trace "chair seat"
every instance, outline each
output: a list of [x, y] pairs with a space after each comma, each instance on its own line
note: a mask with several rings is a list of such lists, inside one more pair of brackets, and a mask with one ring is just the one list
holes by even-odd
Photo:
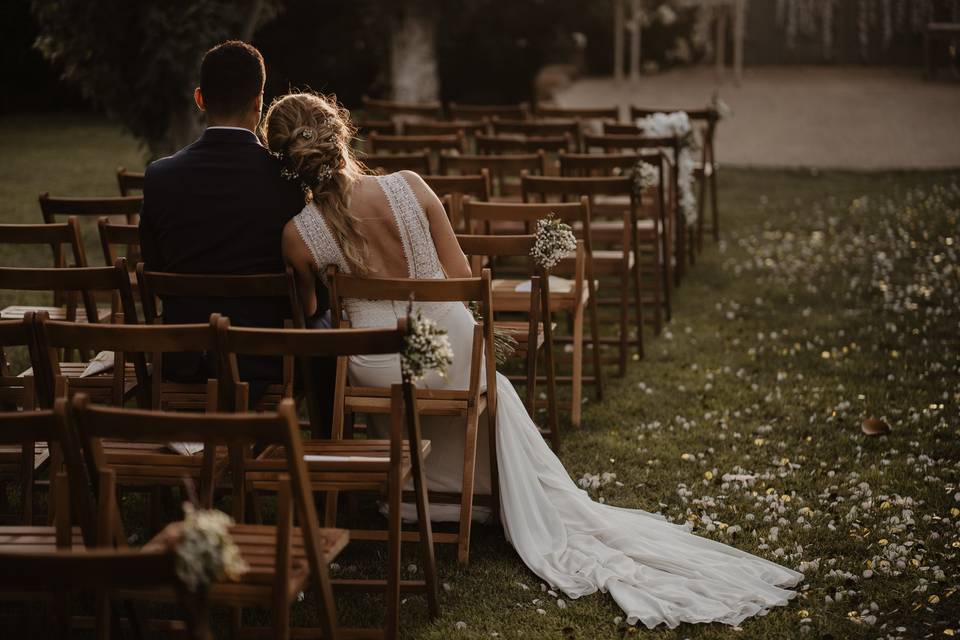
[[[0, 526], [0, 552], [9, 553], [34, 553], [52, 551], [56, 551], [56, 530], [54, 526], [28, 526], [13, 525], [9, 526]], [[80, 549], [84, 547], [83, 535], [79, 527], [72, 527], [71, 532], [71, 549]]]
[[[521, 279], [493, 279], [492, 284], [494, 309], [498, 311], [524, 311], [529, 310], [530, 300], [530, 294], [528, 290], [517, 291], [517, 287], [530, 281]], [[585, 285], [580, 292], [580, 302], [576, 300], [574, 281], [551, 276], [550, 285], [550, 303], [552, 311], [572, 310], [579, 304], [585, 304], [589, 298], [589, 290]]]
[[[320, 492], [338, 489], [365, 491], [379, 491], [386, 488], [390, 466], [390, 440], [359, 440], [350, 439], [346, 440], [305, 440], [303, 446], [312, 489]], [[258, 458], [261, 468], [247, 471], [246, 475], [252, 489], [263, 490], [276, 490], [276, 481], [279, 474], [286, 472], [287, 466], [284, 447], [268, 447]], [[402, 443], [400, 468], [401, 481], [405, 482], [410, 476], [412, 468], [408, 441]], [[431, 445], [429, 440], [421, 440], [421, 459], [425, 459], [430, 453]], [[276, 470], [261, 470], [263, 461], [274, 461], [278, 464]]]
[[[2, 445], [0, 448], [0, 474], [19, 473], [20, 463], [22, 452], [21, 447], [16, 445]], [[49, 458], [49, 449], [45, 443], [36, 443], [34, 451], [34, 463], [33, 467], [35, 470], [40, 469]]]
[[[467, 391], [438, 389], [416, 389], [417, 405], [421, 415], [461, 416], [466, 414], [472, 401]], [[390, 389], [367, 387], [347, 387], [344, 404], [346, 411], [356, 413], [388, 414], [391, 410], [391, 399], [389, 395]], [[481, 412], [486, 408], [486, 393], [481, 393], [477, 410]], [[525, 294], [528, 300], [530, 294]]]
[[[521, 355], [525, 354], [530, 347], [529, 343], [530, 323], [522, 320], [513, 321], [497, 320], [494, 323], [495, 330], [511, 337], [518, 343], [517, 354]], [[542, 322], [538, 322], [535, 349], [539, 350], [545, 342], [544, 330], [544, 326]]]
[[[67, 309], [63, 306], [59, 307], [43, 306], [19, 305], [11, 305], [0, 310], [0, 319], [22, 319], [27, 312], [37, 312], [44, 311], [48, 313], [50, 320], [61, 321], [67, 321]], [[98, 307], [98, 322], [108, 321], [111, 317], [112, 311], [110, 308]], [[76, 310], [76, 322], [87, 322], [87, 317], [85, 309], [80, 305]]]
[[[117, 474], [117, 481], [120, 486], [149, 487], [158, 485], [169, 486], [181, 486], [184, 477], [190, 477], [197, 483], [201, 477], [203, 454], [185, 455], [173, 451], [170, 444], [156, 443], [142, 443], [111, 440], [107, 440], [102, 443], [106, 462]], [[217, 447], [214, 463], [214, 472], [216, 477], [227, 467], [228, 455], [225, 447]]]
[[[209, 595], [211, 604], [251, 606], [270, 608], [274, 601], [273, 585], [276, 574], [276, 545], [277, 527], [268, 525], [256, 525], [236, 524], [229, 527], [231, 536], [239, 549], [241, 557], [251, 569], [235, 582], [217, 582], [210, 586]], [[310, 572], [301, 529], [297, 527], [291, 530], [291, 566], [287, 588], [288, 598], [294, 600], [307, 584]], [[333, 561], [345, 547], [349, 539], [349, 531], [341, 529], [320, 528], [316, 532], [320, 539], [323, 556], [320, 561], [327, 564]], [[146, 590], [118, 590], [118, 596], [138, 600], [177, 601], [178, 595], [173, 588]], [[166, 549], [170, 540], [176, 538], [180, 523], [172, 523], [146, 544], [143, 549]]]

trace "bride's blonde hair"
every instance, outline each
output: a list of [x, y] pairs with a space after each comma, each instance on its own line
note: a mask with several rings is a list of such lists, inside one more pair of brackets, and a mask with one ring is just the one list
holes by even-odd
[[367, 240], [360, 227], [359, 220], [349, 212], [352, 191], [366, 171], [353, 154], [351, 143], [356, 131], [350, 120], [348, 111], [338, 104], [335, 97], [308, 92], [297, 92], [275, 99], [269, 107], [261, 127], [261, 134], [269, 149], [281, 159], [284, 176], [299, 182], [323, 216], [339, 244], [352, 273], [363, 276], [367, 271]]

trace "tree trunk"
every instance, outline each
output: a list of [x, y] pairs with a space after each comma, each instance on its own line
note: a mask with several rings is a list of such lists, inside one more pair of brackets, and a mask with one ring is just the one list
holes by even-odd
[[198, 109], [191, 103], [171, 114], [167, 131], [160, 138], [146, 140], [149, 156], [149, 161], [168, 156], [187, 146], [196, 140], [203, 132], [204, 125], [202, 116]]
[[439, 84], [438, 67], [436, 55], [435, 18], [428, 11], [408, 5], [399, 7], [391, 33], [391, 75], [393, 100], [405, 102], [419, 102], [434, 101], [439, 98]]

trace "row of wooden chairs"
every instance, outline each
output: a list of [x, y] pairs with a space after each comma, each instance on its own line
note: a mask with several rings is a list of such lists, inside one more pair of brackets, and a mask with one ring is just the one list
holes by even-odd
[[[114, 431], [89, 433], [60, 444], [71, 475], [71, 489], [78, 485], [83, 462], [75, 443], [80, 443], [87, 467], [114, 470], [118, 486], [175, 484], [185, 475], [199, 483], [202, 504], [210, 506], [215, 486], [221, 485], [225, 467], [229, 466], [233, 490], [232, 509], [238, 523], [245, 523], [247, 492], [284, 492], [282, 476], [292, 458], [306, 465], [301, 475], [309, 480], [294, 492], [302, 496], [317, 492], [372, 490], [391, 497], [388, 532], [365, 532], [358, 539], [379, 539], [389, 542], [391, 563], [388, 581], [348, 581], [343, 588], [388, 589], [388, 637], [395, 637], [399, 599], [400, 491], [412, 479], [416, 492], [420, 529], [412, 539], [422, 543], [427, 582], [405, 583], [405, 588], [427, 589], [431, 613], [436, 616], [436, 579], [432, 551], [432, 539], [421, 457], [429, 453], [429, 443], [419, 439], [418, 395], [411, 386], [396, 385], [385, 397], [375, 394], [376, 407], [363, 407], [392, 416], [389, 441], [339, 439], [336, 430], [332, 441], [312, 439], [302, 443], [289, 398], [277, 404], [295, 426], [297, 445], [293, 447], [289, 438], [277, 441], [262, 437], [254, 438], [261, 445], [272, 445], [256, 456], [230, 454], [229, 461], [215, 448], [218, 443], [200, 431], [188, 432], [191, 418], [187, 416], [158, 439], [152, 440], [149, 425], [154, 414], [141, 412], [131, 416], [117, 409]], [[236, 354], [294, 354], [345, 358], [350, 355], [395, 354], [401, 350], [405, 329], [387, 330], [279, 330], [231, 328], [225, 318], [212, 317], [210, 325], [104, 325], [57, 322], [29, 316], [20, 322], [0, 323], [0, 334], [10, 343], [15, 324], [20, 326], [20, 338], [34, 343], [33, 353], [42, 355], [63, 343], [141, 353], [150, 350], [208, 350], [226, 354], [220, 378], [229, 393], [217, 393], [217, 381], [208, 382], [211, 409], [225, 397], [234, 399], [234, 405], [220, 408], [246, 410], [246, 386], [237, 378]], [[162, 446], [180, 440], [204, 443], [202, 456], [177, 455]], [[350, 398], [358, 402], [365, 394], [348, 390], [341, 377], [336, 386], [347, 401], [338, 411], [350, 410]], [[272, 601], [268, 594], [246, 594], [239, 605], [253, 605]], [[282, 591], [288, 599], [285, 608], [275, 608], [275, 616], [289, 609], [289, 598], [302, 588], [302, 582]], [[241, 536], [263, 537], [255, 525], [244, 525]], [[336, 512], [328, 498], [326, 520], [336, 522]], [[60, 383], [57, 398], [72, 396], [70, 388]], [[295, 531], [293, 542], [294, 556], [302, 545]], [[22, 464], [32, 466], [34, 457], [24, 452]], [[88, 402], [87, 394], [73, 394], [74, 401]], [[265, 550], [251, 549], [254, 562]], [[270, 583], [261, 576], [255, 584]], [[29, 488], [27, 473], [20, 474]], [[51, 462], [51, 469], [59, 468], [58, 462]], [[225, 592], [236, 592], [228, 585]]]

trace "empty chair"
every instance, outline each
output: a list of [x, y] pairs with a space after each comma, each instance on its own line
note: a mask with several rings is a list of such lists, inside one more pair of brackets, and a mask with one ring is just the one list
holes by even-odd
[[719, 111], [712, 105], [705, 108], [684, 110], [680, 109], [655, 109], [630, 106], [630, 116], [632, 121], [658, 113], [669, 113], [675, 111], [684, 111], [692, 122], [700, 124], [701, 157], [694, 171], [699, 183], [698, 205], [699, 211], [697, 232], [698, 252], [702, 247], [702, 240], [705, 226], [706, 191], [709, 187], [709, 194], [711, 210], [711, 227], [706, 231], [710, 231], [715, 242], [719, 239], [719, 213], [717, 197], [717, 165], [715, 153], [716, 147], [716, 134], [720, 118]]
[[[300, 432], [292, 400], [283, 401], [275, 413], [253, 414], [191, 414], [118, 409], [90, 404], [82, 394], [73, 399], [71, 409], [74, 441], [82, 443], [82, 448], [65, 447], [74, 504], [90, 503], [92, 497], [85, 487], [92, 486], [98, 503], [114, 499], [115, 493], [102, 484], [114, 467], [103, 454], [103, 440], [117, 439], [148, 444], [182, 441], [203, 442], [204, 447], [200, 495], [210, 495], [215, 482], [213, 457], [218, 446], [238, 451], [253, 443], [283, 446], [289, 453], [278, 476], [277, 525], [247, 525], [240, 519], [228, 529], [250, 570], [235, 581], [216, 581], [206, 591], [210, 604], [234, 608], [233, 633], [240, 634], [241, 607], [271, 607], [273, 637], [290, 636], [290, 608], [300, 592], [309, 592], [315, 601], [320, 630], [325, 638], [339, 637], [328, 567], [350, 540], [347, 530], [321, 528], [311, 495]], [[127, 591], [126, 597], [151, 602], [176, 602], [179, 596], [174, 588]], [[258, 471], [258, 461], [233, 455], [231, 473], [235, 485], [243, 486], [248, 475]], [[127, 524], [118, 519], [105, 532], [96, 522], [92, 526], [96, 539], [124, 541]], [[178, 525], [174, 523], [146, 544], [146, 548], [165, 547]], [[270, 472], [278, 472], [277, 464], [271, 463]]]
[[[58, 268], [63, 267], [84, 267], [88, 266], [85, 250], [81, 239], [78, 221], [75, 216], [70, 216], [65, 222], [44, 224], [0, 224], [0, 245], [33, 246], [49, 246], [52, 251], [50, 266]], [[75, 296], [65, 296], [63, 291], [53, 290], [52, 307], [19, 304], [9, 306], [0, 311], [0, 318], [21, 318], [25, 312], [43, 310], [64, 316], [76, 313], [77, 302]], [[69, 259], [66, 249], [69, 248]]]
[[473, 155], [440, 153], [439, 168], [441, 174], [450, 175], [478, 174], [485, 170], [489, 173], [491, 180], [491, 199], [519, 199], [520, 189], [520, 176], [523, 171], [536, 175], [546, 174], [547, 161], [545, 152], [538, 151], [534, 153], [512, 154], [483, 154]]
[[124, 197], [134, 195], [133, 192], [138, 192], [142, 194], [144, 179], [144, 172], [134, 172], [128, 171], [125, 167], [121, 166], [117, 168], [116, 174], [120, 195]]
[[[525, 404], [532, 419], [536, 422], [536, 388], [538, 380], [538, 358], [542, 352], [544, 359], [548, 416], [546, 428], [541, 428], [541, 433], [549, 437], [554, 450], [558, 452], [560, 445], [560, 433], [558, 424], [555, 374], [549, 286], [549, 273], [528, 260], [530, 281], [527, 304], [513, 296], [498, 299], [494, 285], [494, 309], [498, 312], [511, 312], [511, 318], [495, 318], [495, 330], [513, 338], [517, 346], [515, 357], [525, 362], [525, 374], [521, 376], [509, 376], [510, 381], [523, 383]], [[457, 238], [462, 251], [471, 260], [472, 272], [478, 276], [485, 265], [497, 258], [529, 257], [536, 240], [535, 235], [504, 236], [500, 235], [459, 234]], [[519, 320], [512, 318], [519, 313], [523, 316]]]
[[487, 169], [482, 169], [475, 175], [427, 175], [421, 176], [426, 183], [444, 203], [453, 228], [462, 228], [462, 203], [464, 198], [468, 197], [487, 202], [490, 198], [490, 177]]
[[[430, 452], [430, 443], [421, 439], [417, 401], [410, 382], [393, 385], [379, 399], [383, 409], [389, 416], [389, 433], [387, 439], [343, 439], [344, 395], [347, 384], [347, 357], [398, 354], [404, 347], [407, 323], [402, 319], [394, 329], [285, 330], [230, 327], [227, 318], [218, 320], [219, 348], [223, 363], [223, 385], [237, 389], [237, 409], [243, 411], [247, 406], [236, 368], [236, 355], [296, 354], [301, 357], [337, 357], [336, 410], [331, 439], [320, 439], [316, 436], [320, 431], [314, 411], [317, 402], [310, 397], [319, 391], [316, 381], [306, 377], [304, 386], [313, 437], [303, 442], [311, 491], [327, 493], [325, 526], [337, 526], [337, 495], [338, 491], [371, 492], [386, 496], [389, 505], [387, 530], [355, 529], [350, 531], [351, 539], [386, 540], [388, 549], [387, 580], [348, 581], [350, 586], [387, 591], [387, 637], [396, 638], [399, 621], [401, 541], [407, 534], [401, 532], [401, 494], [405, 485], [413, 483], [418, 519], [418, 534], [411, 537], [420, 543], [425, 581], [406, 582], [406, 588], [426, 589], [431, 617], [439, 615], [438, 590], [433, 547], [433, 537], [424, 477], [424, 460]], [[265, 449], [257, 458], [258, 471], [249, 475], [248, 489], [255, 491], [277, 490], [277, 472], [268, 470], [271, 463], [281, 471], [289, 450], [279, 447]], [[235, 502], [235, 508], [242, 512], [243, 507]]]
[[[552, 314], [569, 314], [572, 320], [566, 336], [554, 336], [554, 341], [572, 344], [570, 374], [557, 376], [557, 382], [571, 386], [571, 398], [569, 407], [571, 424], [576, 428], [581, 425], [583, 384], [595, 384], [595, 397], [600, 401], [603, 396], [603, 376], [599, 346], [603, 340], [599, 335], [596, 285], [592, 244], [589, 234], [590, 222], [589, 200], [585, 197], [576, 202], [556, 203], [487, 203], [468, 201], [464, 203], [464, 212], [473, 233], [496, 234], [509, 222], [507, 234], [517, 233], [532, 234], [539, 220], [554, 215], [568, 224], [580, 227], [582, 237], [573, 255], [562, 260], [548, 275], [563, 276], [562, 280], [554, 278], [552, 286], [547, 279], [550, 313], [543, 316], [552, 320]], [[519, 278], [502, 274], [492, 282], [494, 309], [524, 307], [527, 303], [528, 294], [523, 292], [529, 274], [525, 273]], [[587, 339], [592, 348], [591, 358], [592, 376], [584, 376], [584, 347]], [[590, 319], [590, 337], [585, 337], [585, 322]], [[513, 231], [519, 223], [520, 231]]]

